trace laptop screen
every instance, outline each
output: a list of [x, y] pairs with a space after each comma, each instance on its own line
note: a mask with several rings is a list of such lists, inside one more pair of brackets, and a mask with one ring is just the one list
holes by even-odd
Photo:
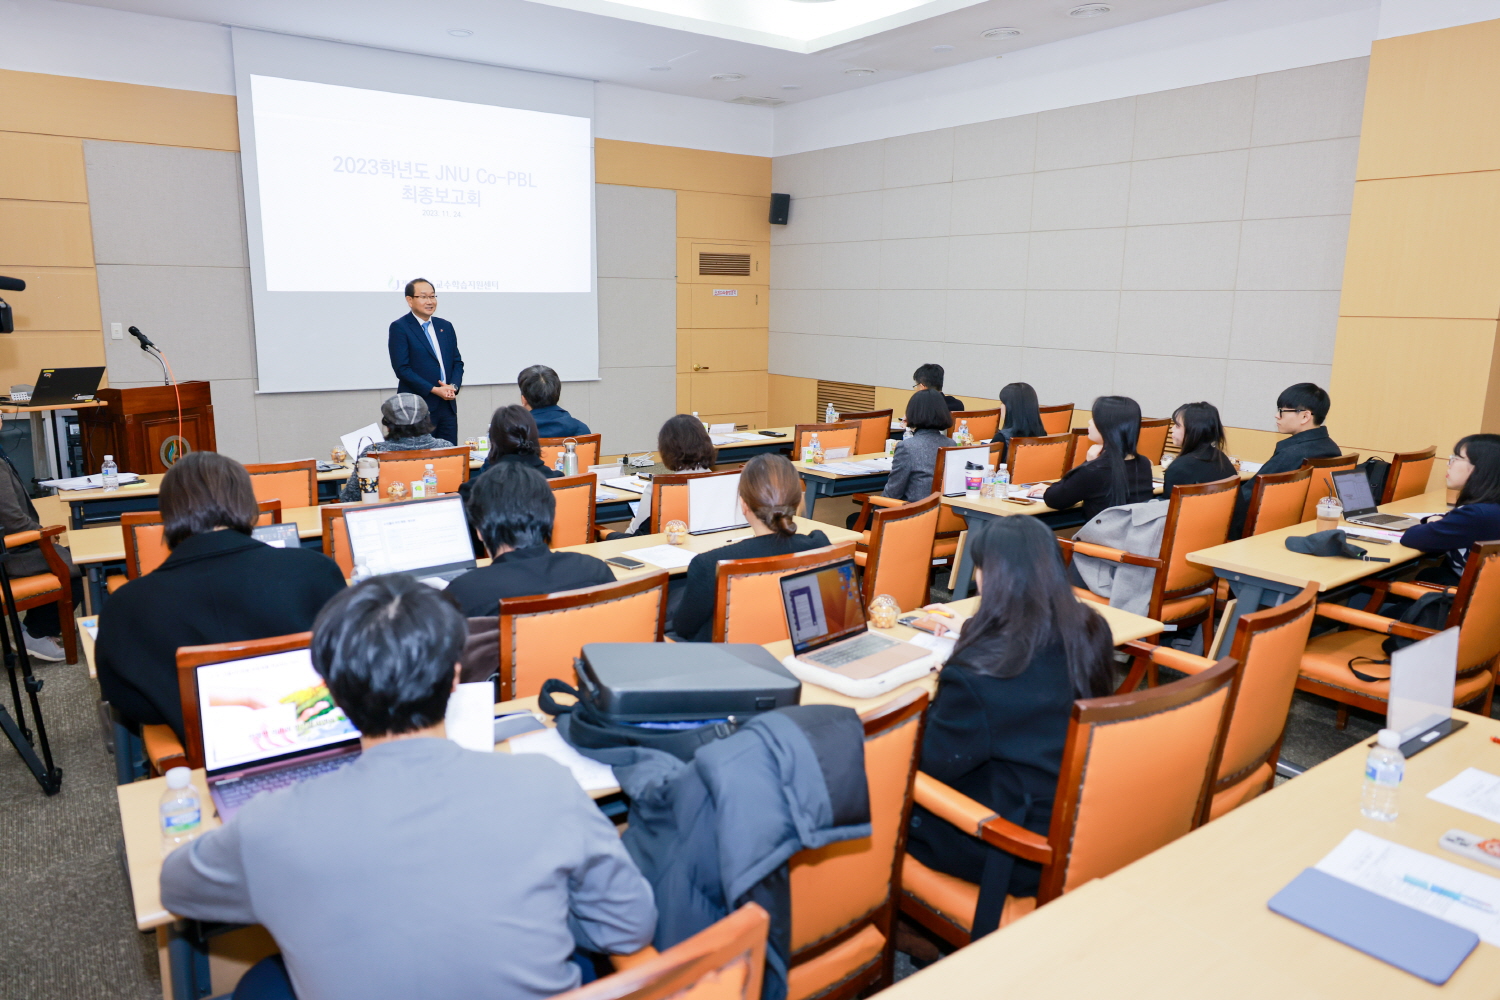
[[780, 581], [785, 612], [794, 652], [799, 655], [814, 648], [866, 631], [866, 620], [862, 597], [855, 575], [854, 561], [850, 560], [819, 569], [782, 577]]
[[348, 509], [345, 516], [354, 565], [363, 565], [372, 574], [403, 572], [435, 572], [474, 566], [474, 554], [462, 499], [456, 496]]
[[199, 666], [196, 671], [205, 766], [209, 774], [357, 741], [360, 734], [333, 701], [325, 683], [312, 666], [309, 650], [305, 648]]
[[1332, 479], [1341, 504], [1347, 514], [1368, 511], [1377, 506], [1368, 480], [1364, 472], [1357, 470], [1337, 471], [1332, 474]]

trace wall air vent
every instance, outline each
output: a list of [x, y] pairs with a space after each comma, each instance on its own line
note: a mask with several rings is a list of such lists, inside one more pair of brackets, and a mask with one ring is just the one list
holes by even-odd
[[871, 385], [856, 384], [817, 380], [817, 401], [816, 412], [813, 416], [815, 422], [822, 422], [829, 402], [838, 413], [867, 412], [875, 408], [875, 387]]
[[785, 100], [771, 97], [740, 96], [728, 101], [730, 103], [762, 107], [777, 107], [787, 102]]
[[747, 253], [719, 253], [701, 252], [698, 256], [698, 275], [742, 276], [747, 277], [751, 275], [751, 255]]

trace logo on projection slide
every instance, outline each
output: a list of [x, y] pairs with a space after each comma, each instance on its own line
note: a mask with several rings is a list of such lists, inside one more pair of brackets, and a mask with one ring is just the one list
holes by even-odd
[[737, 297], [738, 293], [738, 289], [713, 289], [711, 294], [715, 297]]
[[170, 468], [177, 461], [193, 450], [190, 444], [183, 436], [171, 435], [163, 440], [159, 449], [159, 458], [163, 466]]

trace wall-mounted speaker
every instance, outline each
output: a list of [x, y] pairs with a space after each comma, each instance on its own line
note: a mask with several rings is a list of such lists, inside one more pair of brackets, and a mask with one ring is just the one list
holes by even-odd
[[784, 225], [788, 224], [790, 204], [790, 194], [771, 194], [769, 222], [774, 225]]

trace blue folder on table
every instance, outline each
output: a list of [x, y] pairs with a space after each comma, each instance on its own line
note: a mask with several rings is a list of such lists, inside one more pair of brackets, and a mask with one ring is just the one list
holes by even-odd
[[1268, 902], [1270, 910], [1436, 985], [1445, 983], [1480, 942], [1477, 934], [1313, 868], [1307, 868]]

